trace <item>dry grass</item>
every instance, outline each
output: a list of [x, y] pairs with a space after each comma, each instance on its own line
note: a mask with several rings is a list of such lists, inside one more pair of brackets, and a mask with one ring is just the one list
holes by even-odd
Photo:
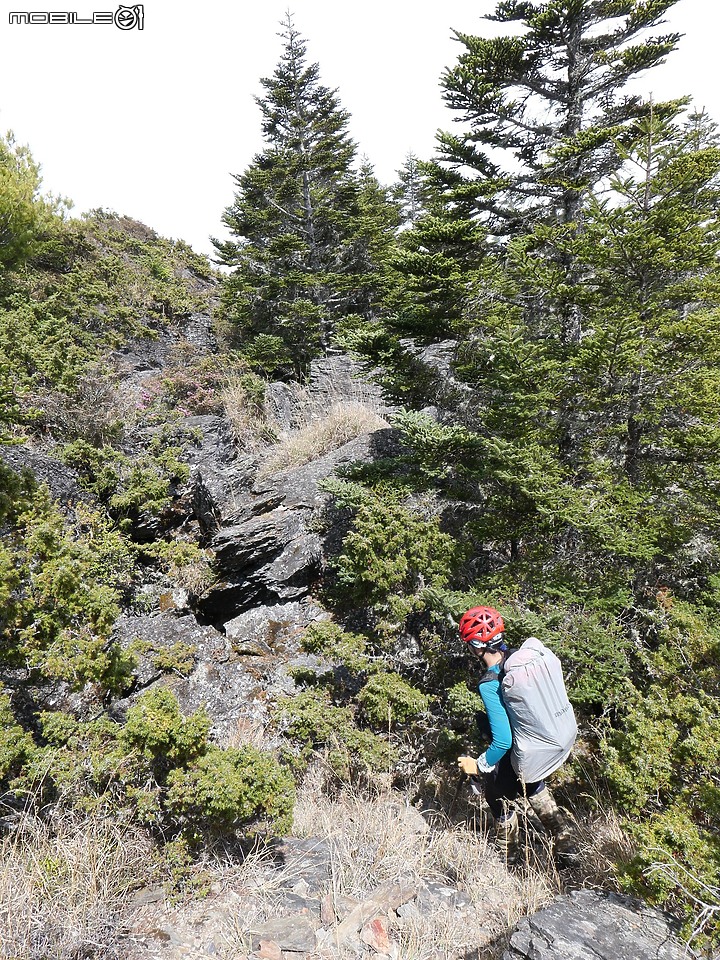
[[631, 862], [637, 851], [636, 846], [630, 837], [625, 833], [618, 815], [609, 807], [575, 818], [574, 825], [580, 852], [580, 863], [577, 869], [579, 885], [610, 889], [617, 889], [615, 878], [616, 865]]
[[217, 576], [211, 564], [212, 555], [210, 550], [202, 550], [197, 559], [185, 563], [172, 561], [166, 571], [168, 576], [175, 586], [188, 591], [191, 595], [200, 596], [216, 582]]
[[340, 447], [359, 436], [387, 427], [388, 423], [378, 412], [374, 405], [354, 400], [337, 400], [328, 409], [314, 415], [304, 426], [282, 437], [265, 458], [260, 468], [260, 477], [303, 465]]
[[[328, 887], [339, 916], [344, 916], [355, 902], [364, 901], [380, 884], [401, 882], [418, 891], [427, 881], [454, 887], [469, 897], [472, 904], [461, 914], [446, 906], [430, 911], [413, 909], [390, 914], [389, 929], [395, 960], [455, 960], [471, 956], [479, 960], [500, 957], [510, 931], [520, 918], [536, 911], [560, 891], [555, 871], [544, 872], [537, 861], [510, 871], [495, 852], [479, 818], [474, 825], [456, 825], [436, 813], [432, 826], [396, 792], [390, 791], [371, 799], [348, 792], [334, 798], [321, 794], [317, 783], [304, 786], [297, 801], [293, 836], [323, 839], [329, 846], [332, 869]], [[246, 891], [232, 918], [225, 921], [213, 939], [223, 960], [248, 952], [251, 927], [277, 915], [282, 885], [289, 886], [303, 878], [269, 870], [260, 855], [248, 859], [226, 877], [229, 888]], [[332, 935], [325, 950], [340, 960], [357, 956], [357, 945], [332, 943]]]
[[361, 383], [347, 394], [313, 396], [309, 389], [296, 384], [291, 385], [288, 402], [293, 411], [292, 419], [296, 426], [290, 429], [281, 425], [267, 406], [263, 408], [258, 405], [256, 398], [250, 396], [242, 378], [230, 379], [222, 394], [224, 410], [232, 426], [236, 441], [243, 450], [263, 456], [258, 475], [264, 476], [283, 470], [300, 466], [324, 455], [363, 434], [387, 427], [389, 422], [381, 415], [385, 411], [377, 398], [367, 392]]
[[231, 425], [236, 443], [243, 449], [253, 452], [267, 446], [275, 439], [277, 425], [267, 418], [263, 410], [254, 402], [241, 378], [234, 378], [229, 381], [222, 392], [222, 402], [225, 413]]
[[100, 365], [90, 369], [87, 374], [79, 379], [72, 395], [51, 388], [34, 397], [33, 401], [42, 411], [42, 422], [44, 427], [54, 438], [66, 441], [82, 439], [94, 444], [103, 444], [114, 441], [136, 420], [137, 411], [134, 399], [123, 390], [112, 375]]
[[97, 817], [74, 819], [67, 817], [52, 824], [27, 816], [15, 831], [0, 843], [0, 957], [10, 960], [72, 960], [88, 957], [106, 960], [120, 956], [121, 919], [129, 892], [147, 877], [152, 861], [150, 844], [140, 832], [120, 822]]

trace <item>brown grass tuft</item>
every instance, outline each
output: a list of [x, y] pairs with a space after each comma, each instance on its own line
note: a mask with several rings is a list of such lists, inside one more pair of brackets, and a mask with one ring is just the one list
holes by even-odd
[[387, 427], [388, 423], [382, 418], [373, 405], [357, 400], [340, 400], [333, 403], [327, 410], [317, 414], [299, 429], [282, 437], [265, 458], [260, 469], [260, 477], [277, 472], [306, 464], [340, 447], [359, 436]]
[[254, 452], [272, 443], [276, 436], [276, 424], [267, 418], [264, 411], [250, 395], [246, 386], [241, 378], [232, 378], [222, 391], [222, 400], [225, 413], [231, 425], [236, 442], [242, 449]]
[[[318, 838], [328, 843], [333, 864], [328, 890], [342, 917], [353, 902], [365, 900], [380, 884], [399, 881], [418, 889], [428, 881], [454, 887], [469, 897], [472, 905], [461, 915], [443, 907], [430, 913], [411, 909], [391, 916], [389, 930], [397, 960], [457, 960], [469, 956], [482, 960], [499, 959], [510, 932], [518, 920], [545, 905], [558, 891], [558, 877], [553, 868], [546, 871], [538, 858], [509, 871], [492, 847], [482, 815], [472, 824], [453, 824], [440, 813], [434, 813], [432, 826], [396, 792], [389, 791], [372, 799], [349, 792], [331, 798], [318, 793], [319, 780], [301, 789], [295, 811], [294, 836]], [[216, 938], [223, 960], [248, 952], [251, 926], [275, 916], [280, 883], [301, 879], [268, 874], [261, 857], [248, 860], [228, 878], [230, 887], [254, 891]], [[334, 944], [331, 939], [326, 948], [334, 959], [347, 960], [356, 956], [350, 944]]]

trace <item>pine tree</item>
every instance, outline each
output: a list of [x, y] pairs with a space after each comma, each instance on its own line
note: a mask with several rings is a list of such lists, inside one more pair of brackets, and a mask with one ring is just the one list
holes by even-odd
[[[537, 4], [526, 0], [503, 0], [486, 19], [523, 28], [521, 35], [490, 39], [455, 33], [465, 49], [454, 66], [442, 76], [446, 102], [468, 129], [461, 134], [439, 134], [440, 159], [462, 177], [447, 181], [453, 204], [470, 215], [480, 215], [494, 234], [505, 235], [525, 230], [534, 222], [570, 224], [581, 221], [583, 196], [596, 184], [616, 170], [622, 162], [618, 147], [648, 109], [639, 96], [626, 93], [627, 84], [641, 72], [662, 63], [679, 39], [678, 33], [641, 40], [639, 35], [662, 22], [661, 17], [677, 0], [556, 0]], [[675, 105], [655, 104], [656, 117], [674, 113]]]
[[45, 198], [40, 195], [41, 178], [38, 164], [34, 161], [28, 148], [17, 144], [10, 132], [6, 137], [0, 137], [0, 288], [2, 284], [2, 269], [11, 269], [27, 259], [52, 224], [61, 204], [51, 197]]
[[349, 114], [341, 107], [336, 92], [320, 83], [319, 65], [306, 62], [306, 45], [289, 15], [282, 25], [283, 53], [272, 77], [262, 79], [265, 95], [257, 99], [262, 115], [262, 128], [266, 146], [243, 173], [235, 177], [238, 192], [222, 218], [234, 238], [228, 242], [214, 241], [221, 263], [234, 268], [225, 288], [224, 308], [245, 353], [267, 372], [303, 373], [312, 358], [328, 350], [336, 320], [352, 312], [370, 313], [374, 306], [372, 249], [377, 233], [393, 226], [376, 223], [368, 233], [367, 182], [352, 169], [357, 150], [348, 132]]
[[628, 154], [625, 172], [613, 178], [613, 202], [595, 200], [589, 207], [586, 232], [580, 239], [577, 253], [593, 272], [584, 307], [590, 327], [577, 358], [587, 403], [594, 405], [600, 433], [612, 438], [612, 455], [631, 484], [667, 487], [678, 482], [681, 476], [704, 474], [704, 464], [717, 471], [720, 442], [720, 280], [717, 263], [720, 250], [720, 147], [716, 146], [713, 127], [702, 115], [692, 114], [684, 125], [660, 120], [652, 113], [641, 125], [637, 144]]
[[414, 226], [426, 210], [428, 199], [428, 192], [423, 173], [423, 165], [411, 151], [406, 157], [405, 163], [397, 172], [398, 179], [393, 188], [393, 197], [399, 206], [401, 214], [401, 228], [408, 228]]
[[[425, 181], [436, 199], [431, 235], [445, 234], [451, 239], [445, 252], [462, 263], [463, 274], [480, 264], [487, 246], [530, 231], [536, 223], [581, 229], [584, 199], [622, 165], [622, 148], [632, 142], [636, 125], [649, 109], [639, 96], [627, 94], [626, 85], [638, 74], [661, 63], [677, 44], [676, 34], [642, 40], [639, 35], [658, 24], [675, 0], [560, 0], [539, 4], [523, 0], [503, 0], [486, 19], [516, 26], [522, 35], [489, 39], [468, 34], [455, 33], [464, 48], [456, 64], [442, 75], [445, 99], [463, 128], [460, 133], [439, 133], [439, 159], [425, 167]], [[583, 318], [576, 305], [568, 303], [558, 318], [566, 344], [577, 344], [582, 337]], [[467, 302], [467, 281], [446, 287], [436, 310], [441, 312], [443, 296], [448, 317], [456, 315], [458, 301]], [[559, 263], [569, 285], [579, 281], [578, 267], [565, 250]], [[654, 105], [655, 116], [670, 117], [678, 110], [678, 102]], [[416, 225], [418, 247], [425, 248], [422, 219]], [[465, 256], [460, 256], [455, 237], [466, 235]], [[482, 231], [488, 235], [488, 242], [477, 242]], [[405, 264], [413, 271], [412, 258]]]

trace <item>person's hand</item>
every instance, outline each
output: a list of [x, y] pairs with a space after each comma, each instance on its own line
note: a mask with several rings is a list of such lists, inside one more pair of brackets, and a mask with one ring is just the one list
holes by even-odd
[[478, 773], [478, 764], [474, 758], [467, 756], [462, 756], [458, 758], [458, 766], [461, 772], [469, 776], [476, 776]]
[[476, 765], [479, 771], [483, 773], [492, 773], [495, 769], [496, 765], [488, 765], [486, 758], [486, 753], [477, 758]]

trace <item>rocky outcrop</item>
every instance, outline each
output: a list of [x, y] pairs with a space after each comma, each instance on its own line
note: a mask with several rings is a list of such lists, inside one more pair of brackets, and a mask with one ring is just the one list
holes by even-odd
[[198, 608], [204, 620], [218, 625], [253, 607], [300, 599], [310, 594], [324, 563], [325, 545], [334, 539], [333, 520], [323, 515], [331, 497], [319, 488], [320, 481], [334, 474], [339, 467], [358, 461], [368, 462], [397, 450], [398, 442], [394, 431], [386, 429], [356, 439], [336, 450], [307, 464], [258, 481], [245, 493], [234, 514], [230, 514], [209, 544], [215, 554], [219, 581], [199, 600]]
[[327, 612], [312, 603], [291, 602], [285, 604], [255, 608], [242, 614], [225, 624], [225, 635], [233, 650], [240, 654], [291, 656], [297, 654], [299, 638], [310, 623], [328, 618]]
[[503, 960], [645, 960], [692, 960], [693, 953], [675, 937], [675, 925], [669, 917], [631, 898], [593, 890], [578, 890], [553, 902], [550, 906], [521, 921], [511, 938], [509, 948], [503, 955]]
[[[114, 367], [116, 376], [123, 386], [123, 391], [136, 401], [137, 405], [143, 407], [146, 389], [153, 389], [153, 381], [169, 367], [181, 361], [178, 351], [182, 344], [188, 350], [194, 351], [198, 356], [217, 353], [218, 347], [210, 312], [204, 313], [192, 313], [165, 324], [149, 321], [149, 326], [153, 328], [153, 335], [146, 338], [130, 340], [109, 354], [109, 359]], [[201, 281], [196, 277], [196, 283], [205, 288], [211, 300], [215, 283]]]
[[[335, 957], [400, 958], [402, 941], [412, 938], [414, 931], [435, 917], [444, 917], [446, 923], [464, 928], [475, 909], [470, 897], [454, 886], [427, 879], [398, 879], [371, 886], [360, 899], [341, 894], [333, 882], [333, 865], [338, 855], [331, 842], [322, 837], [288, 838], [268, 848], [263, 872], [253, 877], [252, 887], [244, 884], [227, 889], [215, 884], [208, 901], [195, 903], [181, 915], [165, 906], [161, 892], [143, 891], [135, 898], [138, 908], [133, 931], [134, 946], [128, 953], [129, 960], [177, 960], [184, 956], [204, 956], [219, 953], [219, 944], [227, 942], [228, 919], [232, 918], [237, 930], [241, 928], [248, 956], [257, 960], [308, 960], [313, 957]], [[398, 807], [394, 811], [400, 824], [408, 817], [421, 820], [423, 832], [429, 829], [416, 810]], [[253, 888], [265, 901], [261, 919], [251, 919], [257, 908], [253, 900]]]
[[299, 653], [299, 638], [309, 623], [326, 616], [322, 609], [310, 603], [294, 603], [272, 607], [259, 607], [231, 621], [226, 635], [209, 626], [201, 626], [190, 613], [178, 614], [172, 611], [146, 616], [123, 616], [115, 624], [114, 637], [124, 648], [133, 647], [138, 662], [135, 686], [129, 696], [113, 703], [112, 712], [115, 719], [121, 719], [129, 707], [148, 689], [159, 686], [170, 688], [177, 698], [182, 712], [187, 715], [201, 708], [206, 711], [212, 723], [211, 734], [215, 741], [226, 744], [263, 731], [269, 719], [269, 710], [279, 697], [290, 695], [296, 690], [289, 670], [295, 666], [314, 667], [314, 659]]
[[28, 470], [32, 473], [38, 483], [47, 485], [51, 495], [59, 504], [62, 509], [67, 511], [79, 503], [84, 503], [97, 505], [95, 499], [80, 486], [77, 473], [61, 461], [34, 448], [28, 443], [10, 445], [0, 444], [0, 461], [16, 473]]

